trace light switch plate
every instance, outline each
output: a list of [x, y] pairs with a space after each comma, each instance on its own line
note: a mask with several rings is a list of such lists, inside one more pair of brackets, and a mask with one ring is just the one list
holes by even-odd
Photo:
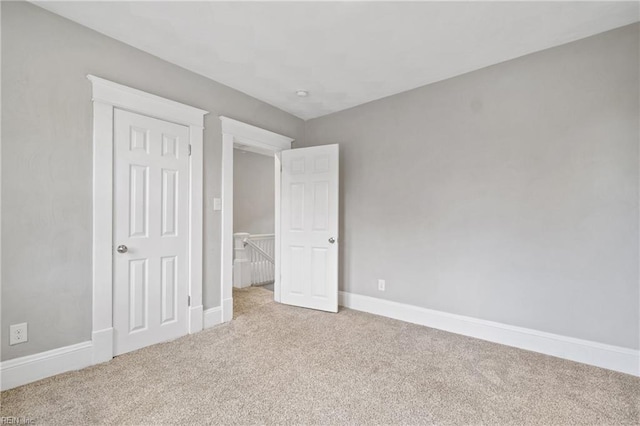
[[221, 198], [214, 198], [213, 203], [213, 207], [214, 211], [218, 211], [222, 210], [222, 202]]

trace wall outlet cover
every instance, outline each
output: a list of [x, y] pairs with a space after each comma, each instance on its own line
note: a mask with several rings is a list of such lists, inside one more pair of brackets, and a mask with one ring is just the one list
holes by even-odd
[[19, 324], [10, 325], [10, 331], [9, 335], [10, 339], [9, 345], [14, 345], [27, 342], [28, 340], [28, 323], [21, 323]]

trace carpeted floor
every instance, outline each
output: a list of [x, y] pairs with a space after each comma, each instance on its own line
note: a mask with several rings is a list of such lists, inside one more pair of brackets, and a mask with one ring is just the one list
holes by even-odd
[[556, 425], [573, 424], [639, 424], [640, 379], [610, 371], [346, 309], [336, 315], [282, 305], [272, 302], [273, 293], [260, 287], [234, 292], [235, 319], [231, 323], [115, 358], [111, 362], [47, 379], [1, 393], [1, 416], [26, 416], [41, 424], [173, 424], [184, 423], [241, 424], [492, 424], [511, 425], [534, 424]]

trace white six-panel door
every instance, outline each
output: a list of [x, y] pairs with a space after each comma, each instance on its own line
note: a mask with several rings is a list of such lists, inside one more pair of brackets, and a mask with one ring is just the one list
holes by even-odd
[[339, 149], [338, 145], [321, 146], [282, 151], [281, 210], [281, 303], [333, 312], [338, 312], [338, 171]]
[[120, 354], [187, 334], [188, 288], [188, 204], [189, 184], [188, 179], [189, 131], [188, 127], [117, 109], [114, 113], [114, 226], [113, 234], [114, 274], [113, 322], [115, 331], [114, 355]]

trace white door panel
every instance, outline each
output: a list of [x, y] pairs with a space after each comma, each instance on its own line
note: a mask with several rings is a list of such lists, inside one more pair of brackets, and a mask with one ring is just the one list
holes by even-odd
[[[187, 127], [137, 114], [114, 109], [114, 242], [114, 303], [115, 355], [121, 354], [146, 346], [178, 337], [187, 333], [188, 261], [188, 166], [188, 151], [189, 131]], [[128, 251], [121, 253], [116, 249], [125, 245]]]
[[337, 144], [282, 151], [281, 231], [281, 303], [334, 312], [338, 311], [338, 176], [339, 148]]

